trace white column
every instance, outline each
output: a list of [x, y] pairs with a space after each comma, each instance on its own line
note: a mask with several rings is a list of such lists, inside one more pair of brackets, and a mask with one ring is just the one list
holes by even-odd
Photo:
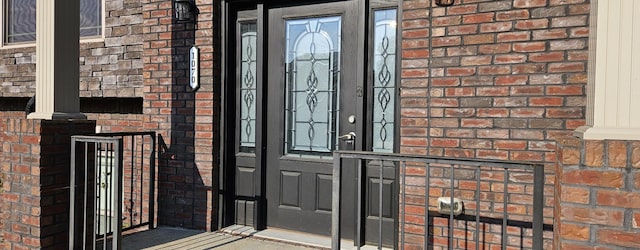
[[591, 0], [590, 52], [587, 111], [587, 126], [581, 127], [576, 130], [575, 135], [585, 139], [640, 140], [640, 0]]
[[36, 68], [36, 111], [28, 115], [28, 119], [83, 119], [87, 117], [79, 112], [79, 0], [36, 0], [36, 55], [37, 59]]

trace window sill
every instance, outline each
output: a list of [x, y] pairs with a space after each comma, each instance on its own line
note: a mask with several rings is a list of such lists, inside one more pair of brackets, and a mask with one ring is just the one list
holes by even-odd
[[[26, 42], [24, 43], [18, 43], [10, 44], [0, 45], [0, 50], [9, 49], [14, 49], [29, 48], [34, 47], [36, 46], [35, 42]], [[89, 37], [85, 38], [82, 38], [80, 41], [81, 45], [83, 43], [89, 43], [104, 42], [104, 37]]]

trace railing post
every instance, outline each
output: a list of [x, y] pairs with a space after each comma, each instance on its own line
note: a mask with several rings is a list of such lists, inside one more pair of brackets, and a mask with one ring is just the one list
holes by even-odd
[[533, 231], [533, 249], [540, 250], [543, 248], [543, 227], [544, 219], [543, 215], [544, 203], [544, 184], [545, 186], [544, 165], [534, 165], [534, 180], [533, 203], [533, 219], [532, 223]]
[[332, 241], [331, 245], [333, 250], [340, 250], [340, 210], [341, 176], [341, 159], [340, 153], [334, 152], [333, 156], [333, 160], [332, 193], [332, 220], [331, 227]]

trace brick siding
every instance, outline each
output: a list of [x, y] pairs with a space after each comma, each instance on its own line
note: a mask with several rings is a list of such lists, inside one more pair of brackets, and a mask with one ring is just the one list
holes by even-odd
[[[556, 160], [555, 139], [571, 135], [574, 129], [585, 124], [585, 115], [588, 44], [588, 21], [590, 5], [588, 0], [563, 1], [559, 0], [456, 0], [452, 7], [431, 7], [430, 1], [409, 0], [402, 2], [402, 45], [400, 109], [401, 115], [400, 147], [402, 153], [423, 154], [438, 156], [539, 162], [546, 165], [545, 210], [545, 224], [552, 224], [554, 174], [552, 163]], [[471, 228], [459, 231], [470, 239], [480, 234], [487, 235], [481, 242], [488, 247], [500, 244], [502, 229], [489, 226], [489, 230]], [[462, 247], [459, 242], [467, 244], [469, 240], [456, 240], [453, 247], [448, 245], [447, 236], [434, 222], [433, 230], [440, 230], [429, 235], [435, 248]], [[522, 202], [529, 193], [523, 191], [522, 195], [509, 194], [509, 212], [523, 212], [523, 220], [528, 221], [531, 211], [522, 207]], [[528, 240], [520, 241], [515, 238], [527, 239], [531, 231], [518, 231], [508, 227], [508, 248], [530, 247]], [[404, 230], [409, 236], [419, 240], [425, 233], [418, 229], [425, 223], [418, 218], [415, 225]], [[509, 182], [509, 190], [531, 190], [532, 184]], [[551, 232], [545, 232], [545, 249], [551, 246]], [[420, 248], [421, 240], [405, 243], [408, 248]], [[488, 195], [490, 201], [502, 198]], [[459, 228], [464, 228], [463, 221], [457, 221]], [[418, 201], [416, 205], [424, 207], [424, 201]], [[428, 192], [435, 192], [431, 185]]]
[[0, 142], [2, 142], [3, 153], [0, 158], [0, 167], [5, 176], [4, 183], [4, 193], [0, 194], [1, 199], [0, 208], [3, 212], [0, 217], [3, 222], [4, 249], [37, 249], [46, 248], [53, 249], [68, 248], [68, 199], [70, 152], [70, 134], [92, 133], [96, 124], [91, 121], [78, 121], [72, 122], [62, 121], [29, 120], [22, 118], [8, 118], [2, 117], [0, 125]]
[[640, 249], [640, 141], [602, 141], [582, 140], [575, 138], [564, 138], [559, 140], [558, 147], [558, 159], [556, 163], [555, 214], [554, 249], [570, 250], [575, 249]]
[[[214, 73], [214, 4], [209, 1], [196, 1], [199, 12], [197, 25], [191, 24], [176, 24], [172, 18], [172, 0], [143, 0], [144, 34], [143, 48], [144, 86], [145, 90], [144, 101], [144, 129], [160, 132], [160, 151], [158, 181], [159, 224], [211, 230], [213, 225], [218, 225], [213, 199], [217, 198], [213, 175], [216, 150], [213, 137], [217, 135], [216, 123], [217, 119], [217, 97], [214, 93], [214, 79], [218, 74]], [[189, 50], [193, 44], [199, 47], [200, 53], [200, 88], [195, 92], [189, 88], [188, 70]]]
[[[433, 7], [433, 24], [429, 25], [429, 1], [403, 1], [402, 33], [401, 152], [427, 154], [443, 156], [545, 162], [554, 162], [555, 138], [571, 134], [574, 129], [585, 124], [586, 78], [589, 2], [584, 0], [569, 1], [549, 0], [526, 1], [522, 0], [497, 1], [491, 0], [459, 0], [451, 7]], [[432, 51], [428, 47], [430, 32]]]
[[[142, 59], [142, 7], [141, 0], [105, 0], [105, 20], [104, 39], [86, 39], [80, 43], [80, 96], [85, 97], [143, 97]], [[35, 43], [32, 45], [6, 46], [0, 49], [0, 97], [28, 97], [35, 94], [35, 66], [36, 68]]]

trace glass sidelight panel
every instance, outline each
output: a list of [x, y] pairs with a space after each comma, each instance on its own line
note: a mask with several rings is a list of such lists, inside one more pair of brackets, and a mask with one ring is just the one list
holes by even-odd
[[239, 81], [240, 85], [240, 114], [239, 118], [240, 144], [240, 151], [245, 152], [255, 152], [255, 147], [256, 137], [255, 133], [256, 129], [256, 49], [257, 27], [255, 22], [243, 23], [240, 25], [241, 35], [240, 54], [241, 60]]
[[328, 154], [335, 148], [338, 119], [338, 91], [340, 83], [340, 63], [341, 17], [337, 16], [328, 17], [308, 18], [285, 21], [285, 37], [286, 41], [285, 54], [286, 63], [285, 68], [286, 100], [286, 154], [311, 155], [319, 155]]
[[374, 11], [374, 47], [373, 92], [373, 146], [372, 151], [377, 152], [393, 152], [394, 144], [394, 126], [395, 122], [394, 117], [396, 78], [396, 16], [397, 12], [396, 9], [386, 9]]

